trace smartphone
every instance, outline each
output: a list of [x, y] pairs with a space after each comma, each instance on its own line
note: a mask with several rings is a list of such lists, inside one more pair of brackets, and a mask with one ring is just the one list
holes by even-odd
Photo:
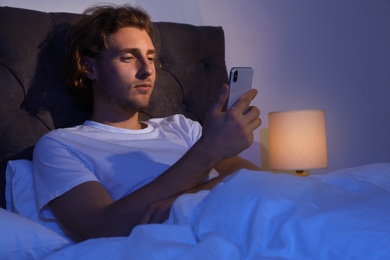
[[252, 88], [253, 70], [253, 68], [249, 67], [233, 67], [230, 71], [229, 80], [230, 92], [227, 105], [227, 109], [228, 109], [238, 101], [238, 100], [241, 96]]

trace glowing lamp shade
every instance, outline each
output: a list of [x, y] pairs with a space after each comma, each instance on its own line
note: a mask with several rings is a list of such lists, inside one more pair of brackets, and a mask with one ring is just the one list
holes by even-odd
[[297, 111], [276, 112], [272, 112], [268, 114], [269, 134], [270, 164], [271, 170], [295, 170], [298, 174], [302, 174], [304, 170], [323, 168], [327, 168], [328, 164], [327, 155], [326, 135], [325, 118], [325, 114], [323, 110], [295, 110]]

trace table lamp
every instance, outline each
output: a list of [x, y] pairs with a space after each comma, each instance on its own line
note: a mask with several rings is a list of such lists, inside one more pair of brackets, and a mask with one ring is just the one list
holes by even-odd
[[268, 114], [269, 136], [270, 170], [294, 170], [297, 175], [304, 176], [308, 175], [304, 170], [327, 168], [328, 164], [327, 155], [325, 114], [323, 110], [294, 110], [296, 111], [272, 112]]

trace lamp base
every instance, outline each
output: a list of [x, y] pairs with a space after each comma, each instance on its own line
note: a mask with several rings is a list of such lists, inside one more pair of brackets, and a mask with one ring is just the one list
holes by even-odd
[[296, 170], [295, 173], [298, 177], [299, 176], [303, 177], [308, 176], [308, 173], [303, 170]]

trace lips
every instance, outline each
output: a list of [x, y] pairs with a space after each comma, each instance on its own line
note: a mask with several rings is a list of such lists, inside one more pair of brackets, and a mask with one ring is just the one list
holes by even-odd
[[147, 94], [152, 88], [152, 84], [148, 82], [141, 82], [143, 83], [139, 83], [134, 86], [134, 88], [142, 94]]

